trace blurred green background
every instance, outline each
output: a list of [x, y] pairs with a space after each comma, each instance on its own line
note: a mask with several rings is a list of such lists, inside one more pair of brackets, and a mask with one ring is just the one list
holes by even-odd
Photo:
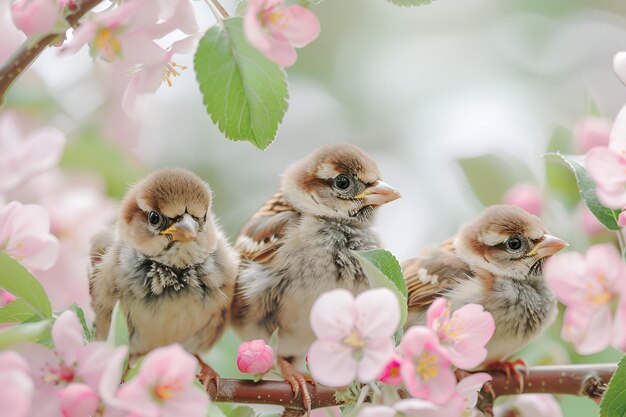
[[[377, 226], [389, 249], [401, 260], [413, 256], [422, 245], [442, 241], [481, 209], [482, 202], [498, 202], [505, 188], [520, 180], [537, 183], [545, 190], [545, 219], [552, 232], [573, 243], [570, 250], [585, 250], [591, 241], [582, 232], [570, 181], [562, 171], [546, 184], [546, 161], [540, 155], [550, 150], [573, 151], [572, 130], [591, 112], [611, 120], [626, 101], [626, 89], [612, 73], [612, 55], [626, 48], [626, 1], [615, 0], [437, 0], [428, 6], [410, 9], [395, 7], [383, 0], [327, 0], [314, 7], [323, 29], [318, 41], [299, 51], [299, 61], [287, 71], [290, 85], [289, 108], [275, 142], [263, 153], [246, 142], [228, 142], [210, 121], [195, 82], [191, 55], [176, 60], [188, 67], [170, 88], [163, 85], [155, 95], [144, 97], [130, 118], [119, 110], [119, 92], [111, 91], [106, 83], [107, 63], [93, 64], [86, 49], [74, 56], [61, 56], [49, 49], [11, 89], [5, 109], [16, 109], [29, 115], [35, 124], [57, 126], [67, 133], [70, 140], [61, 166], [74, 172], [98, 172], [105, 178], [108, 194], [119, 199], [128, 185], [157, 166], [188, 166], [209, 181], [215, 193], [215, 210], [228, 236], [235, 238], [242, 223], [277, 189], [282, 169], [321, 144], [339, 141], [356, 143], [375, 157], [387, 182], [398, 188], [404, 197], [381, 210]], [[560, 322], [519, 355], [530, 363], [615, 361], [621, 355], [613, 350], [587, 357], [575, 355], [570, 345], [559, 342]], [[210, 356], [211, 363], [226, 377], [237, 375], [233, 361], [236, 337], [230, 333]], [[561, 397], [566, 417], [597, 415], [597, 407], [587, 398]], [[195, 1], [199, 21], [204, 29], [214, 22], [204, 2]], [[593, 241], [612, 240], [608, 234]], [[1, 7], [8, 7], [9, 0], [0, 0]], [[498, 156], [475, 159], [485, 153]], [[224, 3], [233, 12], [233, 1]]]

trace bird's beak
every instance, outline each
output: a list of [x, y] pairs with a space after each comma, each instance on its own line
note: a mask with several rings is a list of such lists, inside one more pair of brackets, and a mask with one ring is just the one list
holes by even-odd
[[174, 241], [187, 242], [191, 240], [196, 238], [197, 234], [198, 224], [189, 214], [185, 213], [181, 220], [172, 225], [168, 228], [159, 234], [166, 235], [170, 235]]
[[548, 234], [544, 234], [541, 241], [539, 242], [529, 254], [529, 256], [535, 256], [539, 258], [542, 258], [553, 255], [557, 253], [569, 245], [568, 243], [554, 236]]
[[401, 197], [400, 193], [396, 189], [382, 181], [377, 180], [374, 184], [365, 189], [362, 193], [356, 196], [355, 198], [364, 200], [365, 205], [380, 206], [397, 199]]

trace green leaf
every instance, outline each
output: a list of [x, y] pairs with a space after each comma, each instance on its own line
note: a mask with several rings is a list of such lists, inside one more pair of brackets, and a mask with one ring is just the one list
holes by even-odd
[[240, 0], [237, 4], [235, 11], [235, 15], [238, 16], [242, 16], [244, 15], [246, 11], [248, 6], [249, 0]]
[[235, 408], [228, 414], [228, 417], [253, 417], [256, 415], [253, 409], [249, 407], [245, 406], [239, 406]]
[[421, 6], [430, 4], [433, 0], [387, 0], [388, 2], [393, 4], [397, 6], [409, 7], [414, 6]]
[[[25, 321], [33, 316], [33, 312], [30, 307], [27, 303], [20, 299], [16, 299], [4, 307], [0, 308], [0, 323], [20, 323]], [[37, 315], [37, 321], [41, 320]]]
[[24, 323], [12, 326], [4, 330], [0, 331], [0, 349], [3, 349], [14, 344], [22, 342], [31, 341], [35, 342], [49, 329], [50, 319], [32, 323]]
[[0, 287], [17, 297], [12, 304], [19, 301], [17, 306], [7, 314], [13, 314], [21, 317], [27, 307], [31, 314], [37, 315], [41, 319], [49, 319], [52, 315], [52, 311], [50, 302], [42, 286], [36, 278], [29, 272], [17, 261], [5, 253], [0, 253]]
[[600, 406], [600, 417], [622, 417], [626, 416], [626, 355], [621, 358], [616, 371], [609, 382], [607, 391], [604, 394]]
[[93, 336], [91, 330], [90, 330], [85, 318], [84, 312], [81, 307], [74, 303], [70, 308], [77, 316], [79, 320], [83, 330], [84, 336], [87, 341], [91, 341], [93, 340]]
[[[573, 207], [579, 202], [580, 198], [575, 178], [567, 167], [561, 164], [556, 164], [547, 160], [545, 164], [547, 185], [559, 198], [569, 206]], [[557, 153], [566, 154], [574, 151], [572, 144], [571, 131], [565, 128], [559, 127], [554, 132], [549, 142], [547, 150], [548, 153]]]
[[114, 307], [112, 314], [111, 322], [109, 332], [107, 338], [107, 343], [112, 343], [116, 346], [124, 345], [128, 345], [129, 340], [129, 336], [126, 316], [122, 309], [119, 301], [117, 301]]
[[458, 161], [474, 193], [478, 199], [483, 205], [487, 206], [501, 203], [504, 193], [510, 188], [520, 182], [535, 182], [534, 177], [528, 167], [518, 159], [512, 156], [503, 156], [492, 154], [487, 154], [476, 157], [459, 159]]
[[557, 152], [544, 155], [550, 160], [559, 162], [564, 164], [574, 173], [579, 192], [581, 196], [590, 210], [603, 225], [612, 230], [619, 230], [620, 228], [617, 223], [620, 212], [619, 210], [614, 210], [604, 207], [599, 201], [595, 191], [596, 186], [594, 181], [588, 174], [584, 166], [584, 156], [568, 155], [564, 155]]
[[227, 417], [227, 415], [225, 411], [223, 411], [227, 406], [229, 410], [231, 405], [227, 404], [210, 403], [208, 409], [207, 416], [210, 417]]
[[400, 303], [401, 318], [400, 327], [404, 324], [407, 318], [407, 300], [408, 292], [406, 287], [406, 283], [402, 274], [400, 265], [395, 257], [388, 251], [380, 249], [365, 251], [353, 251], [359, 260], [364, 271], [368, 278], [371, 288], [378, 288], [382, 287], [391, 289], [395, 293], [398, 298]]
[[249, 141], [259, 148], [264, 149], [272, 143], [287, 108], [288, 91], [284, 71], [277, 65], [271, 62], [258, 51], [248, 44], [243, 33], [243, 19], [239, 17], [223, 20], [222, 25], [215, 25], [208, 30], [200, 42], [194, 58], [196, 77], [203, 97], [203, 101], [212, 120], [229, 139]]

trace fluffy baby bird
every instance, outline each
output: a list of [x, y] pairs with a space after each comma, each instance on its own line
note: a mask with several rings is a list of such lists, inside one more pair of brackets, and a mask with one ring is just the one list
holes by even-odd
[[[503, 368], [509, 373], [517, 362], [502, 362], [538, 336], [555, 319], [557, 311], [555, 297], [544, 280], [543, 267], [544, 261], [567, 246], [566, 242], [548, 234], [543, 222], [537, 217], [517, 207], [505, 205], [496, 205], [488, 208], [477, 218], [461, 227], [457, 234], [437, 247], [425, 249], [415, 258], [405, 261], [402, 265], [409, 293], [408, 299], [409, 317], [407, 326], [423, 322], [424, 314], [435, 298], [444, 297], [451, 302], [451, 309], [455, 310], [466, 304], [473, 303], [481, 304], [493, 316], [496, 326], [495, 332], [487, 347], [488, 355], [482, 367]], [[515, 373], [517, 379], [522, 377]]]
[[378, 167], [371, 157], [353, 144], [336, 144], [321, 147], [302, 160], [295, 163], [284, 172], [280, 190], [263, 205], [244, 226], [235, 244], [242, 258], [232, 314], [233, 326], [244, 340], [259, 339], [268, 340], [275, 330], [279, 329], [278, 360], [283, 376], [291, 385], [295, 396], [302, 389], [304, 405], [310, 409], [310, 400], [304, 376], [296, 372], [292, 364], [301, 369], [309, 347], [314, 340], [309, 321], [311, 306], [321, 293], [337, 288], [345, 288], [356, 293], [368, 288], [368, 281], [352, 251], [379, 248], [380, 242], [372, 226], [377, 207], [401, 197], [395, 189], [383, 182]]
[[119, 300], [126, 316], [129, 330], [129, 349], [132, 356], [144, 355], [156, 347], [178, 342], [198, 357], [202, 367], [201, 375], [206, 386], [212, 378], [217, 382], [217, 376], [198, 356], [210, 348], [219, 338], [227, 324], [238, 267], [238, 257], [214, 221], [211, 209], [212, 192], [208, 184], [190, 171], [179, 168], [165, 168], [152, 173], [131, 188], [123, 199], [115, 230], [101, 232], [94, 240], [92, 250], [92, 262], [89, 279], [92, 304], [96, 314], [96, 335], [98, 339], [106, 339], [115, 302]]

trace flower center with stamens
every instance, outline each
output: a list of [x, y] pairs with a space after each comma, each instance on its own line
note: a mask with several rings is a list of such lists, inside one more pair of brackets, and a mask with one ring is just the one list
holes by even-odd
[[115, 34], [111, 29], [107, 28], [101, 28], [97, 33], [94, 39], [94, 45], [96, 49], [100, 54], [105, 61], [109, 62], [113, 61], [116, 57], [121, 56], [121, 48], [120, 43]]
[[180, 76], [180, 72], [175, 68], [177, 68], [181, 71], [188, 69], [186, 66], [182, 66], [178, 64], [173, 61], [166, 64], [166, 68], [164, 72], [162, 77], [163, 81], [167, 83], [170, 88], [172, 85], [172, 77]]
[[42, 379], [46, 383], [50, 383], [56, 385], [63, 383], [69, 383], [73, 381], [75, 377], [74, 370], [64, 364], [54, 365], [56, 366], [47, 365], [47, 371]]
[[606, 284], [607, 277], [603, 274], [596, 275], [596, 281], [586, 282], [586, 290], [585, 299], [588, 304], [599, 307], [607, 304], [611, 301], [613, 297], [613, 293], [607, 289]]
[[153, 394], [154, 398], [157, 402], [163, 402], [168, 400], [175, 396], [176, 393], [182, 389], [181, 383], [178, 379], [173, 381], [169, 381], [164, 383], [160, 383], [155, 386], [153, 390]]
[[432, 378], [435, 378], [438, 374], [438, 370], [437, 366], [438, 362], [438, 358], [434, 355], [427, 352], [423, 352], [415, 361], [415, 369], [416, 373], [423, 381], [427, 381]]
[[351, 334], [342, 340], [343, 343], [348, 346], [355, 349], [361, 349], [365, 346], [366, 342], [365, 341], [357, 331], [353, 330]]

